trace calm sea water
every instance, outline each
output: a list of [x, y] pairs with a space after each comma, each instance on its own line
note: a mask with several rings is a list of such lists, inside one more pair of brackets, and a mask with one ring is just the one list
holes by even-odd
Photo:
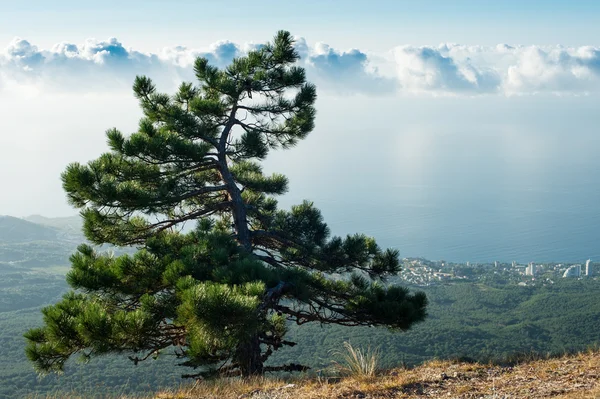
[[[382, 246], [399, 248], [402, 256], [421, 256], [431, 259], [478, 262], [498, 260], [523, 262], [600, 260], [600, 115], [591, 99], [557, 99], [543, 100], [535, 99], [475, 100], [440, 100], [406, 105], [401, 109], [384, 104], [372, 120], [364, 121], [359, 110], [325, 109], [340, 119], [350, 120], [349, 126], [341, 131], [336, 118], [322, 118], [321, 125], [307, 143], [276, 160], [278, 170], [287, 174], [291, 182], [291, 193], [281, 201], [284, 206], [305, 198], [314, 200], [334, 233], [364, 232], [377, 238]], [[384, 123], [391, 113], [400, 121], [395, 126]]]

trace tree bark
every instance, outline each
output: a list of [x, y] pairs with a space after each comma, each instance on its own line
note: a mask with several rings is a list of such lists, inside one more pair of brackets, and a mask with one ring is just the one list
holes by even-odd
[[[247, 222], [247, 209], [242, 197], [241, 192], [228, 166], [226, 151], [226, 146], [227, 138], [233, 126], [237, 104], [232, 109], [228, 122], [221, 136], [218, 151], [218, 167], [222, 178], [227, 188], [228, 195], [231, 201], [232, 212], [237, 241], [248, 253], [252, 252], [252, 244], [250, 231]], [[238, 364], [242, 377], [247, 377], [257, 375], [262, 375], [264, 371], [259, 335], [255, 334], [246, 341], [238, 346], [233, 361]]]
[[258, 335], [254, 335], [246, 342], [240, 345], [237, 350], [235, 362], [239, 364], [242, 377], [248, 377], [258, 375], [262, 375], [264, 372], [263, 360], [262, 360], [259, 336]]
[[252, 250], [252, 245], [250, 231], [247, 222], [247, 210], [242, 197], [241, 192], [235, 181], [235, 180], [228, 167], [225, 154], [219, 154], [219, 168], [221, 176], [227, 187], [227, 191], [231, 201], [232, 211], [237, 240], [246, 251], [251, 252]]
[[231, 109], [228, 121], [221, 134], [218, 147], [218, 166], [222, 179], [227, 187], [227, 191], [232, 203], [232, 212], [234, 220], [234, 225], [238, 241], [243, 248], [248, 252], [252, 252], [252, 244], [250, 232], [247, 223], [247, 210], [242, 198], [241, 191], [237, 185], [234, 178], [229, 169], [227, 162], [227, 157], [226, 153], [227, 147], [227, 141], [235, 122], [235, 116], [238, 108], [237, 101]]

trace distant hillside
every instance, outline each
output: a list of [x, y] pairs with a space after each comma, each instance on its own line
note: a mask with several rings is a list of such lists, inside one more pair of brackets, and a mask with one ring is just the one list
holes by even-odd
[[[24, 267], [36, 267], [46, 265], [67, 265], [69, 257], [75, 250], [78, 245], [86, 240], [82, 230], [82, 221], [79, 215], [75, 216], [52, 218], [39, 215], [33, 215], [23, 218], [18, 218], [10, 216], [0, 216], [0, 263], [15, 262]], [[132, 253], [135, 249], [129, 248], [114, 248], [109, 245], [98, 246], [99, 250], [111, 249], [117, 254]]]
[[10, 262], [17, 264], [21, 267], [43, 267], [51, 265], [67, 265], [69, 256], [75, 249], [77, 245], [85, 240], [81, 230], [81, 223], [78, 217], [51, 218], [35, 215], [23, 219], [10, 216], [0, 216], [0, 264]]
[[50, 218], [39, 215], [32, 215], [22, 219], [36, 224], [52, 228], [57, 229], [59, 233], [59, 239], [63, 241], [78, 242], [84, 241], [82, 230], [82, 221], [79, 215], [64, 217]]
[[34, 241], [54, 241], [58, 239], [59, 235], [59, 231], [55, 228], [38, 224], [11, 216], [0, 216], [0, 242], [5, 243], [31, 242]]
[[50, 218], [40, 215], [31, 215], [24, 218], [23, 219], [30, 222], [41, 225], [56, 228], [61, 230], [68, 231], [74, 233], [80, 233], [82, 225], [81, 218], [79, 215], [75, 215], [66, 217], [62, 217]]

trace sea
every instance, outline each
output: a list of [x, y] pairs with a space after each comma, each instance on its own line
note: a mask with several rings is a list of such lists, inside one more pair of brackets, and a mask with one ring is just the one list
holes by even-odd
[[398, 248], [402, 256], [461, 262], [571, 262], [600, 261], [600, 111], [596, 98], [562, 96], [534, 96], [525, 98], [420, 99], [401, 102], [374, 102], [370, 113], [352, 105], [352, 99], [321, 107], [316, 129], [304, 143], [271, 161], [268, 168], [286, 174], [290, 180], [290, 191], [280, 202], [284, 207], [308, 198], [320, 209], [333, 234], [344, 235], [359, 232], [375, 237], [381, 246]]

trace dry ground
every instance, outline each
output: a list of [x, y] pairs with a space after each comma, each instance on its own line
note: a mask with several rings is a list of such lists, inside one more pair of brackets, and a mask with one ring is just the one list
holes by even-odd
[[194, 385], [176, 392], [164, 392], [156, 395], [154, 399], [193, 399], [197, 398], [250, 399], [369, 398], [483, 398], [487, 399], [528, 398], [558, 398], [563, 399], [600, 398], [600, 351], [590, 352], [546, 360], [529, 361], [509, 367], [493, 365], [461, 363], [446, 361], [436, 361], [411, 369], [396, 369], [372, 378], [360, 378], [287, 380], [259, 379], [248, 382], [235, 381], [199, 382]]

